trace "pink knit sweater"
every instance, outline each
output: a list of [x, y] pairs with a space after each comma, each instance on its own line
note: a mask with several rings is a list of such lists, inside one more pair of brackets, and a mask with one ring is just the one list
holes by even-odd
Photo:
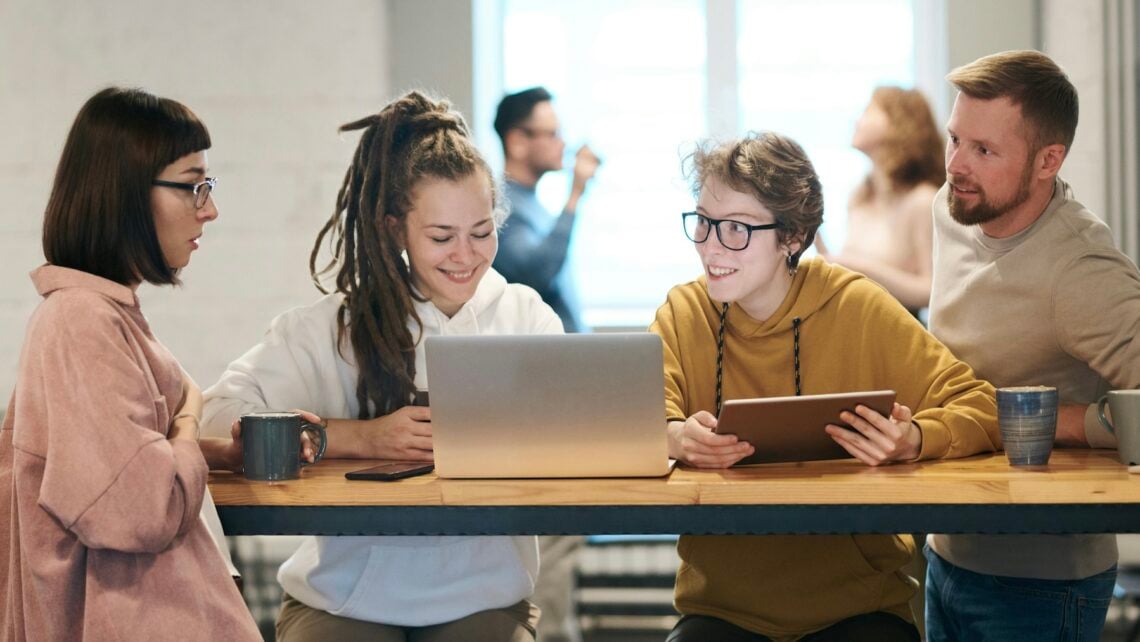
[[170, 417], [180, 404], [182, 379], [178, 361], [153, 337], [132, 289], [87, 273], [48, 265], [32, 272], [33, 284], [45, 299], [30, 319], [20, 359], [17, 384], [0, 433], [0, 640], [261, 640], [256, 629], [199, 515], [208, 468], [194, 441], [166, 439]]

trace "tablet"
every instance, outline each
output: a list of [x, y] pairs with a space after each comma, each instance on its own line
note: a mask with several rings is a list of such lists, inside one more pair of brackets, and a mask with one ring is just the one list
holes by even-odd
[[753, 445], [755, 449], [754, 454], [740, 461], [737, 465], [763, 463], [845, 459], [853, 457], [832, 439], [824, 430], [826, 424], [845, 425], [839, 417], [843, 410], [853, 411], [860, 403], [889, 417], [897, 393], [891, 390], [782, 397], [730, 400], [724, 401], [715, 432], [722, 434], [734, 434]]

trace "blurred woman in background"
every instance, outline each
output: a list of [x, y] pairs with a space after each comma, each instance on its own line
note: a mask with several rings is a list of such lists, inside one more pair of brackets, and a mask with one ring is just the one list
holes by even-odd
[[932, 267], [931, 205], [935, 194], [944, 181], [944, 144], [928, 103], [919, 91], [886, 86], [876, 89], [866, 110], [856, 123], [852, 145], [871, 159], [872, 169], [849, 199], [846, 243], [839, 254], [833, 256], [822, 240], [817, 239], [817, 249], [828, 260], [864, 274], [881, 284], [913, 313], [929, 304]]

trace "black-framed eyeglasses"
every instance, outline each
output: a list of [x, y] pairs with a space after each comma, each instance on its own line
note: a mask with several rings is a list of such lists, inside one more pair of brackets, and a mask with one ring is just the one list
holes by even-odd
[[203, 208], [206, 204], [213, 190], [216, 186], [218, 179], [213, 177], [206, 177], [203, 181], [196, 183], [187, 183], [158, 180], [152, 180], [152, 185], [177, 189], [191, 192], [194, 196], [194, 204], [197, 209]]
[[718, 240], [727, 249], [735, 251], [743, 250], [748, 246], [753, 231], [775, 229], [779, 227], [778, 223], [754, 225], [727, 219], [713, 219], [694, 211], [682, 213], [683, 226], [687, 237], [696, 244], [704, 243], [708, 239], [711, 229], [715, 227]]
[[532, 138], [543, 137], [553, 139], [561, 139], [561, 129], [544, 129], [521, 126], [517, 128], [524, 133], [527, 137]]

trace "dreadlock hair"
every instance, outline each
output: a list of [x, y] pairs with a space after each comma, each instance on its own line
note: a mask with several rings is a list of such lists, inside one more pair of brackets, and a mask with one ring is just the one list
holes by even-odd
[[[408, 404], [414, 391], [415, 347], [420, 337], [413, 338], [407, 319], [412, 318], [423, 329], [413, 302], [427, 300], [413, 291], [410, 272], [397, 231], [411, 208], [414, 187], [424, 179], [434, 178], [458, 181], [482, 171], [492, 186], [497, 215], [502, 207], [490, 168], [475, 147], [463, 117], [445, 100], [436, 100], [414, 90], [384, 107], [379, 113], [340, 126], [339, 132], [364, 130], [337, 196], [336, 210], [318, 233], [310, 258], [310, 273], [317, 288], [327, 294], [320, 277], [336, 270], [335, 290], [345, 298], [338, 312], [338, 348], [343, 356], [347, 336], [359, 371], [356, 393], [360, 420], [388, 414]], [[318, 270], [317, 257], [326, 237], [333, 255], [328, 264]], [[390, 226], [389, 217], [399, 224]]]

